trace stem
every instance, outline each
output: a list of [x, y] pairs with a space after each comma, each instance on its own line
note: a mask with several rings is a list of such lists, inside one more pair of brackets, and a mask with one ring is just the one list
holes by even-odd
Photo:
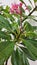
[[22, 30], [22, 8], [20, 6], [20, 33]]
[[20, 6], [20, 33], [18, 37], [18, 39], [22, 31], [22, 8]]
[[28, 16], [29, 16], [36, 10], [37, 6], [35, 6], [35, 8], [31, 11], [27, 17], [22, 20], [22, 22], [28, 18]]

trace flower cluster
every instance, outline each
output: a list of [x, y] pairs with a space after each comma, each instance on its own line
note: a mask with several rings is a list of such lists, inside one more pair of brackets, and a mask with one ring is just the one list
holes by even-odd
[[12, 4], [11, 9], [10, 7], [10, 12], [13, 13], [21, 14], [20, 13], [20, 6], [21, 8], [23, 4], [21, 3], [17, 4]]

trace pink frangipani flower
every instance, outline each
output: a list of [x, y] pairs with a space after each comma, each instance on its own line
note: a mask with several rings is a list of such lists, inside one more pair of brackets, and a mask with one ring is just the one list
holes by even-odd
[[20, 7], [22, 7], [22, 3], [18, 3], [20, 4], [12, 4], [10, 10], [11, 15], [13, 13], [20, 14]]

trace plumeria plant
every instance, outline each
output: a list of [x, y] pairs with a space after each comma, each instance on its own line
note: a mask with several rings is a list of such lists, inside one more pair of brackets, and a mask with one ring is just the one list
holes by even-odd
[[[35, 11], [37, 12], [37, 5], [36, 4], [37, 0], [34, 0], [35, 7], [34, 8], [33, 4], [31, 0], [27, 0], [30, 2], [31, 6], [26, 4], [25, 1], [21, 0], [20, 1], [20, 3], [18, 4], [14, 3], [16, 4], [11, 4], [11, 7], [7, 6], [6, 7], [5, 9], [3, 6], [0, 6], [0, 65], [4, 65], [5, 62], [5, 65], [7, 65], [8, 60], [11, 56], [11, 61], [12, 65], [30, 65], [28, 59], [32, 60], [33, 61], [37, 60], [37, 26], [33, 26], [31, 23], [33, 22], [31, 21], [36, 22], [37, 22], [37, 14], [36, 16], [31, 14]], [[27, 10], [28, 14], [26, 16], [26, 12]], [[24, 4], [24, 9], [23, 7]]]

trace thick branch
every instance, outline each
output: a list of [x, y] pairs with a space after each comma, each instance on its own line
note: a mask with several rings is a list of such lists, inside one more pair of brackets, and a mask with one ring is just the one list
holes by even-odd
[[25, 18], [23, 19], [22, 22], [28, 18], [28, 16], [29, 16], [36, 10], [37, 6], [29, 13], [29, 15]]

